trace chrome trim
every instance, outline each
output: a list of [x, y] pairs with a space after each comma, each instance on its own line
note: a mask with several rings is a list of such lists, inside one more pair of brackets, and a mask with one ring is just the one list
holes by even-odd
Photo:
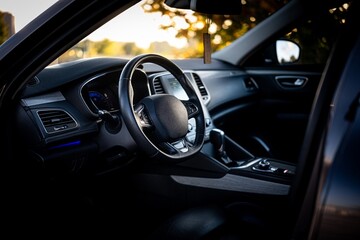
[[[94, 116], [97, 117], [98, 115], [91, 110], [85, 100], [82, 94], [81, 94], [83, 89], [85, 86], [86, 85], [93, 81], [95, 81], [99, 78], [104, 76], [108, 74], [116, 73], [120, 73], [118, 74], [121, 75], [122, 69], [119, 70], [109, 71], [102, 73], [96, 75], [87, 80], [83, 83], [81, 85], [78, 93], [83, 103], [86, 107], [89, 112]], [[149, 94], [150, 96], [151, 94], [150, 88], [149, 84], [149, 81], [147, 81], [147, 87]], [[138, 68], [135, 70], [140, 71], [141, 71], [147, 76], [146, 72], [143, 70]], [[115, 109], [117, 110], [108, 111], [112, 113], [114, 112], [117, 112], [121, 109]], [[117, 91], [117, 95], [119, 99], [119, 94]], [[118, 81], [117, 84], [119, 81], [118, 79]], [[97, 108], [95, 105], [94, 106]]]
[[[307, 83], [308, 82], [308, 78], [304, 76], [294, 75], [286, 75], [282, 76], [277, 76], [275, 77], [275, 81], [278, 85], [279, 86], [284, 89], [300, 89], [304, 87]], [[293, 85], [289, 85], [287, 86], [278, 81], [281, 79], [293, 79], [295, 80]], [[304, 81], [304, 82], [299, 85], [296, 84], [296, 82], [300, 79]]]
[[270, 167], [270, 168], [265, 170], [257, 168], [254, 166], [253, 165], [252, 170], [262, 172], [266, 172], [273, 173], [279, 168], [274, 167]]
[[[82, 99], [83, 105], [85, 105], [87, 109], [90, 113], [91, 114], [96, 117], [99, 116], [91, 110], [83, 97], [82, 92], [83, 89], [85, 85], [89, 84], [88, 83], [93, 81], [100, 77], [101, 77], [107, 74], [111, 73], [113, 72], [108, 72], [104, 73], [98, 74], [94, 76], [87, 80], [80, 86], [78, 94], [79, 94], [81, 101]], [[94, 106], [96, 107], [95, 104]]]
[[263, 159], [264, 158], [257, 158], [251, 161], [246, 163], [246, 164], [235, 167], [230, 167], [233, 169], [242, 169], [247, 168], [257, 163]]
[[271, 151], [270, 147], [265, 143], [265, 141], [260, 138], [256, 136], [251, 137], [256, 141], [264, 148], [266, 152], [270, 153]]
[[189, 148], [188, 148], [187, 144], [186, 144], [184, 139], [182, 139], [176, 142], [172, 143], [170, 143], [170, 144], [179, 151], [183, 153], [184, 153], [188, 152]]
[[[43, 128], [47, 134], [55, 134], [61, 132], [67, 131], [78, 128], [80, 126], [79, 124], [73, 116], [67, 111], [63, 109], [57, 108], [47, 108], [43, 109], [40, 109], [36, 111], [37, 116]], [[53, 132], [49, 132], [47, 131], [45, 126], [44, 126], [43, 122], [40, 117], [39, 114], [40, 111], [62, 111], [66, 113], [74, 121], [75, 125], [75, 127], [64, 129], [63, 130], [59, 129], [58, 131]]]
[[[192, 85], [199, 97], [203, 101], [204, 105], [208, 105], [211, 99], [210, 93], [207, 87], [201, 77], [196, 71], [188, 70], [184, 70], [183, 72]], [[199, 77], [207, 93], [207, 98], [208, 99], [204, 100], [202, 95], [201, 94], [198, 86], [196, 82], [193, 74], [197, 74]], [[155, 78], [156, 79], [158, 77], [162, 77], [168, 75], [172, 75], [170, 72], [166, 71], [167, 72], [157, 73], [153, 74], [149, 76], [151, 83], [152, 81], [152, 86]], [[155, 93], [155, 89], [150, 89], [153, 90]], [[192, 77], [189, 77], [190, 76]]]

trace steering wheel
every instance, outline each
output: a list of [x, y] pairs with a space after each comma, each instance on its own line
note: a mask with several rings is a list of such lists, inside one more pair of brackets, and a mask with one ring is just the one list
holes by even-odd
[[[135, 57], [127, 62], [122, 71], [119, 80], [119, 100], [122, 117], [125, 124], [134, 140], [137, 144], [149, 157], [178, 162], [192, 156], [201, 149], [204, 142], [205, 130], [205, 118], [200, 98], [182, 70], [174, 63], [168, 59], [160, 55], [154, 54], [144, 54]], [[142, 99], [134, 106], [134, 90], [132, 87], [132, 82], [137, 80], [133, 78], [135, 70], [145, 63], [151, 63], [159, 65], [172, 74], [178, 81], [188, 96], [188, 100], [180, 100], [174, 96], [169, 94], [159, 94], [147, 96]], [[194, 141], [189, 141], [186, 137], [188, 130], [188, 120], [194, 117], [196, 126], [195, 137]]]

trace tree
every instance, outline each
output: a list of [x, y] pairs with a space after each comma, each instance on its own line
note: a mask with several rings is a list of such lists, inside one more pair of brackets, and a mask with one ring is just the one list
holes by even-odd
[[274, 12], [287, 2], [287, 0], [279, 1], [280, 0], [262, 1], [261, 0], [248, 2], [246, 0], [242, 0], [243, 5], [247, 7], [243, 7], [238, 15], [214, 15], [208, 16], [188, 10], [183, 10], [170, 8], [164, 4], [164, 0], [147, 0], [141, 5], [145, 12], [152, 13], [160, 12], [164, 20], [164, 24], [160, 27], [165, 30], [176, 30], [178, 38], [186, 38], [189, 42], [195, 39], [199, 45], [202, 43], [202, 34], [208, 32], [211, 34], [213, 51], [223, 48], [255, 26], [261, 21]]

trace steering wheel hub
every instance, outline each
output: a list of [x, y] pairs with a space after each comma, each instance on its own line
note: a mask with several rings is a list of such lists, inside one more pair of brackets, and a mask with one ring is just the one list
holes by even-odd
[[144, 105], [146, 113], [144, 114], [148, 114], [149, 121], [154, 128], [158, 140], [165, 142], [173, 142], [182, 138], [186, 135], [188, 127], [188, 116], [187, 111], [183, 103], [178, 99], [172, 95], [166, 94], [162, 94], [158, 95], [154, 95], [146, 97], [139, 102]]

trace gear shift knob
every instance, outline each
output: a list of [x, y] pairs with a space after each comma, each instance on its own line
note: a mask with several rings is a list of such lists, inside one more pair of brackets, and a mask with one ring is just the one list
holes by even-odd
[[226, 164], [230, 164], [232, 162], [228, 157], [225, 150], [224, 143], [225, 139], [225, 135], [223, 131], [219, 129], [212, 129], [210, 132], [210, 140], [217, 152], [216, 151], [217, 156], [216, 156], [218, 160], [219, 160]]
[[212, 129], [210, 132], [210, 140], [213, 145], [217, 151], [222, 152], [224, 151], [224, 135], [225, 135], [223, 131], [219, 129]]

